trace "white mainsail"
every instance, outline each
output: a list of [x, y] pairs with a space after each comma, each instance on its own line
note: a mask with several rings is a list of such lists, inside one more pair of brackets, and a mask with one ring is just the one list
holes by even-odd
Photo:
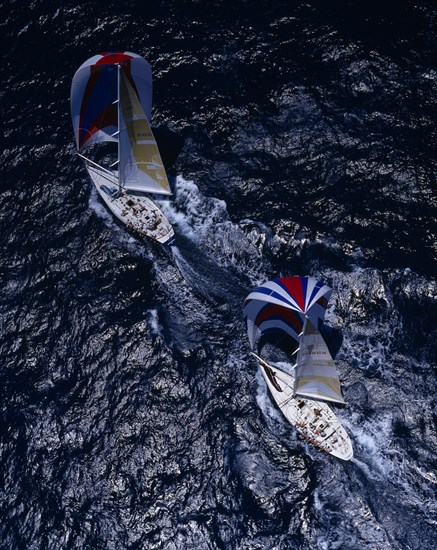
[[301, 396], [340, 403], [344, 403], [344, 399], [341, 392], [339, 378], [332, 357], [322, 336], [307, 317], [299, 341], [299, 347], [295, 372], [295, 393]]
[[122, 68], [119, 68], [119, 167], [118, 165], [120, 184], [128, 190], [170, 195], [171, 191], [157, 145], [146, 116], [136, 93]]

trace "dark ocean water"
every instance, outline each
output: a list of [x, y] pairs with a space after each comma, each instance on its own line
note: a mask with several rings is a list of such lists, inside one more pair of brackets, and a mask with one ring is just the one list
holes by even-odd
[[[0, 2], [3, 145], [1, 152], [0, 233], [2, 241], [1, 282], [0, 549], [321, 549], [431, 549], [437, 546], [436, 327], [436, 125], [435, 10], [432, 2], [401, 2], [389, 9], [383, 2], [262, 1], [74, 2], [70, 1]], [[162, 206], [177, 231], [176, 245], [167, 253], [154, 244], [133, 239], [104, 209], [74, 148], [69, 111], [69, 91], [72, 74], [89, 55], [111, 49], [126, 49], [143, 55], [152, 65], [154, 80], [154, 125], [166, 125], [186, 138], [178, 164], [177, 199]], [[302, 443], [276, 410], [250, 356], [242, 316], [242, 300], [255, 285], [280, 274], [317, 276], [335, 289], [326, 318], [340, 347], [336, 359], [348, 405], [337, 412], [353, 441], [356, 458], [345, 464]]]

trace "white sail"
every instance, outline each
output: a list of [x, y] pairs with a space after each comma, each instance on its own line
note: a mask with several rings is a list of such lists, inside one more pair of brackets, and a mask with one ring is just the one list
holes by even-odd
[[121, 67], [119, 73], [119, 149], [119, 176], [121, 185], [128, 190], [170, 195], [171, 191], [157, 145], [146, 116], [135, 91]]
[[301, 396], [340, 403], [344, 403], [344, 399], [341, 392], [339, 378], [331, 355], [321, 335], [307, 317], [300, 340], [297, 357], [295, 385], [295, 393]]

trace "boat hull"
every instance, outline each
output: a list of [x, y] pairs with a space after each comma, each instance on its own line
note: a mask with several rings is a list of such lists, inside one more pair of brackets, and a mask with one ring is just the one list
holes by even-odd
[[273, 367], [258, 357], [259, 365], [264, 378], [274, 400], [286, 418], [298, 431], [303, 438], [318, 448], [340, 459], [347, 461], [353, 459], [353, 448], [349, 437], [336, 416], [327, 404], [320, 402], [294, 396], [293, 391], [294, 378], [280, 370]]
[[118, 188], [117, 174], [105, 171], [86, 163], [86, 167], [91, 178], [100, 196], [113, 215], [137, 234], [143, 236], [153, 239], [162, 244], [168, 243], [174, 236], [174, 232], [170, 223], [162, 212], [154, 202], [149, 197], [127, 194], [123, 189], [119, 197], [112, 197], [105, 192], [105, 188]]

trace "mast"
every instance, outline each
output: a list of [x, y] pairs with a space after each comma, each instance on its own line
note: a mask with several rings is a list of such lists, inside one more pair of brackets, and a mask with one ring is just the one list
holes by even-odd
[[117, 108], [118, 130], [118, 153], [117, 151], [118, 157], [118, 172], [119, 192], [121, 193], [122, 184], [121, 180], [120, 159], [120, 139], [121, 129], [120, 125], [121, 121], [120, 110], [120, 77], [121, 65], [119, 62], [117, 65], [118, 69], [117, 78]]
[[305, 314], [305, 316], [304, 323], [302, 329], [302, 330], [298, 336], [299, 338], [298, 344], [298, 348], [294, 351], [292, 355], [296, 354], [295, 374], [293, 384], [293, 397], [296, 397], [297, 393], [297, 376], [296, 374], [298, 366], [299, 360], [299, 353], [301, 345], [301, 339], [305, 331], [308, 318]]

